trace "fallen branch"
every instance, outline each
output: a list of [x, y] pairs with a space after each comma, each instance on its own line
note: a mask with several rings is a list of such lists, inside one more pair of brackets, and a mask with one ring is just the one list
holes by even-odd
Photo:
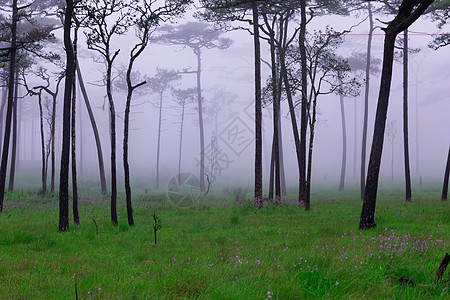
[[96, 228], [96, 234], [98, 234], [98, 227], [96, 222], [95, 219], [92, 219], [93, 222]]

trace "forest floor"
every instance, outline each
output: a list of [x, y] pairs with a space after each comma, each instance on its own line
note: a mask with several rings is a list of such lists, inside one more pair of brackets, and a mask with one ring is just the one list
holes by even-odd
[[[142, 194], [134, 198], [135, 227], [128, 227], [123, 199], [119, 199], [119, 225], [115, 228], [110, 223], [108, 197], [81, 194], [80, 213], [80, 225], [71, 224], [69, 232], [58, 233], [58, 220], [57, 197], [43, 198], [30, 192], [15, 192], [6, 194], [4, 211], [0, 216], [0, 299], [76, 299], [76, 293], [79, 299], [353, 299], [369, 298], [398, 299], [450, 299], [449, 271], [444, 273], [443, 282], [434, 283], [436, 272], [449, 246], [450, 220], [449, 204], [440, 202], [439, 192], [416, 191], [412, 203], [404, 203], [402, 191], [384, 191], [379, 194], [375, 219], [378, 225], [372, 230], [358, 231], [361, 202], [356, 191], [344, 193], [318, 192], [313, 195], [311, 209], [308, 213], [296, 205], [266, 206], [257, 212], [250, 204], [234, 203], [232, 197], [210, 196], [191, 206], [176, 209], [165, 200], [165, 196]], [[153, 212], [163, 221], [154, 245]], [[296, 199], [294, 194], [287, 198]]]

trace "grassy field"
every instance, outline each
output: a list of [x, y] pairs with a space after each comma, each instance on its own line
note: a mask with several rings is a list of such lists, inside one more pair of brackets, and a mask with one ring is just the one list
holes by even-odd
[[[434, 276], [449, 243], [450, 221], [449, 204], [440, 202], [439, 193], [423, 191], [415, 197], [413, 203], [405, 203], [400, 192], [383, 191], [380, 195], [377, 206], [376, 220], [378, 225], [374, 230], [358, 231], [361, 203], [356, 192], [343, 194], [324, 192], [313, 194], [312, 211], [306, 212], [295, 205], [267, 206], [256, 212], [251, 205], [235, 205], [232, 198], [212, 196], [190, 207], [176, 208], [169, 205], [162, 195], [136, 196], [134, 202], [135, 226], [131, 228], [127, 226], [125, 207], [119, 206], [119, 227], [110, 226], [108, 197], [83, 195], [80, 207], [81, 224], [77, 226], [72, 223], [69, 232], [57, 233], [57, 199], [44, 199], [30, 192], [8, 193], [5, 200], [5, 210], [0, 216], [0, 299], [75, 299], [75, 283], [79, 299], [347, 299], [375, 298], [395, 299], [450, 299], [449, 283], [443, 282], [434, 284]], [[162, 218], [162, 227], [158, 234], [158, 244], [154, 245], [152, 213]], [[414, 283], [402, 285], [398, 280], [403, 277], [411, 279]], [[448, 271], [444, 275], [445, 280], [449, 278]]]

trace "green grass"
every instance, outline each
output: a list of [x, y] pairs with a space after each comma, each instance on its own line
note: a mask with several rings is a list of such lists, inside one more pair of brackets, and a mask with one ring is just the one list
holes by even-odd
[[[127, 227], [125, 207], [119, 206], [119, 227], [110, 226], [108, 197], [83, 196], [80, 206], [81, 225], [75, 226], [72, 222], [69, 232], [57, 233], [58, 214], [56, 198], [44, 199], [28, 192], [9, 193], [5, 200], [5, 210], [0, 216], [0, 299], [75, 299], [75, 282], [80, 299], [193, 299], [268, 299], [269, 294], [274, 299], [357, 299], [365, 298], [410, 299], [450, 298], [449, 283], [434, 283], [434, 276], [449, 243], [450, 221], [449, 204], [440, 202], [438, 193], [422, 192], [415, 196], [413, 203], [404, 203], [401, 192], [385, 191], [379, 195], [376, 214], [377, 228], [365, 231], [358, 231], [361, 204], [356, 192], [343, 194], [325, 192], [313, 194], [312, 210], [308, 212], [292, 204], [278, 207], [267, 206], [257, 212], [250, 206], [234, 206], [232, 199], [224, 200], [219, 196], [212, 196], [194, 207], [179, 209], [169, 206], [160, 195], [136, 195], [134, 205], [135, 227]], [[162, 219], [162, 227], [158, 234], [158, 245], [153, 244], [153, 212]], [[398, 282], [400, 277], [407, 277], [415, 282], [415, 286], [403, 286]], [[93, 220], [98, 224], [98, 235]]]

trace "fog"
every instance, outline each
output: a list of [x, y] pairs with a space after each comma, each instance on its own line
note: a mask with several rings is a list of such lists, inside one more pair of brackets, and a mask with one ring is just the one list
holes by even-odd
[[[204, 95], [206, 166], [210, 171], [210, 148], [212, 136], [216, 129], [206, 108], [218, 106], [213, 104], [215, 89], [223, 89], [231, 95], [232, 103], [221, 104], [218, 116], [218, 159], [212, 174], [211, 192], [219, 192], [227, 185], [252, 187], [254, 180], [254, 118], [253, 51], [252, 36], [246, 31], [231, 31], [222, 35], [234, 41], [230, 48], [225, 50], [205, 49], [202, 54], [202, 88]], [[435, 51], [426, 47], [432, 36], [413, 32], [435, 33], [435, 25], [428, 20], [421, 19], [410, 27], [410, 48], [420, 48], [421, 52], [409, 55], [409, 133], [412, 183], [418, 183], [420, 175], [424, 182], [440, 181], [443, 175], [450, 138], [450, 87], [448, 83], [450, 72], [450, 48], [445, 47]], [[151, 93], [145, 85], [132, 100], [130, 131], [130, 165], [132, 186], [153, 190], [155, 186], [159, 103], [158, 93]], [[342, 137], [338, 95], [320, 96], [318, 103], [319, 114], [313, 158], [313, 189], [325, 183], [338, 188], [342, 150]], [[105, 165], [108, 179], [110, 159], [108, 107], [103, 79], [104, 65], [100, 57], [86, 47], [84, 36], [80, 34], [80, 64], [101, 137]], [[166, 187], [170, 179], [178, 174], [178, 156], [180, 132], [181, 106], [176, 104], [168, 89], [163, 95], [163, 115], [161, 143], [161, 190]], [[39, 114], [36, 97], [25, 97], [20, 101], [19, 110], [23, 112], [20, 122], [19, 158], [21, 162], [17, 175], [30, 174], [30, 165], [38, 166], [40, 162]], [[155, 45], [151, 43], [136, 63], [136, 71], [153, 78], [157, 68], [177, 70], [196, 69], [196, 58], [191, 49], [180, 46]], [[347, 162], [346, 185], [356, 187], [359, 180], [364, 84], [361, 95], [355, 98], [345, 98], [347, 140]], [[97, 155], [91, 127], [81, 93], [77, 92], [78, 97], [77, 122], [77, 138], [79, 175], [82, 181], [99, 182]], [[395, 62], [387, 123], [397, 120], [397, 135], [394, 145], [394, 180], [399, 183], [404, 182], [402, 119], [402, 62]], [[185, 125], [183, 135], [182, 171], [199, 176], [200, 147], [197, 104], [191, 103], [186, 106]], [[296, 188], [298, 180], [297, 162], [287, 102], [281, 103], [283, 152], [288, 187]], [[264, 193], [267, 193], [269, 173], [273, 124], [271, 103], [263, 108], [263, 173]], [[339, 51], [342, 56], [347, 57], [356, 52], [365, 53], [368, 26], [366, 20], [345, 37], [345, 41]], [[122, 161], [123, 118], [126, 93], [115, 90], [114, 95], [117, 117], [117, 156], [119, 186], [123, 186]], [[316, 17], [309, 26], [309, 31], [323, 29], [329, 24], [336, 30], [344, 30], [363, 20], [365, 16], [355, 17]], [[370, 151], [380, 74], [371, 75], [367, 158]], [[120, 74], [121, 65], [126, 66], [133, 32], [114, 41], [115, 48], [121, 50], [114, 74]], [[381, 169], [381, 185], [391, 182], [391, 144], [385, 138]], [[62, 91], [58, 99], [56, 147], [58, 169], [61, 149]], [[373, 56], [381, 59], [384, 36], [381, 30], [377, 29], [373, 38]], [[174, 83], [175, 88], [196, 87], [195, 74], [183, 74], [181, 79]], [[270, 62], [268, 43], [262, 40], [262, 58]], [[263, 63], [262, 81], [264, 86], [271, 70]], [[181, 24], [193, 18], [188, 17], [177, 21]], [[384, 21], [391, 20], [391, 16], [379, 17]], [[54, 35], [61, 38], [62, 30]], [[356, 123], [356, 141], [353, 135]]]

